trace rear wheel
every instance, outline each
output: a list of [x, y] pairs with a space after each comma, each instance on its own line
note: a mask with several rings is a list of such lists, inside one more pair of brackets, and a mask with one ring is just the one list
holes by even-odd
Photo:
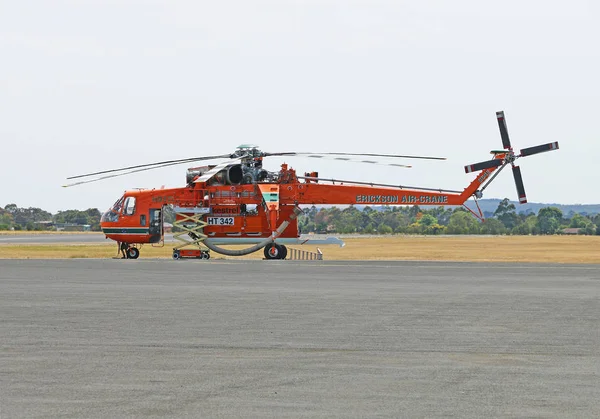
[[201, 259], [206, 260], [210, 259], [210, 253], [206, 251], [203, 251], [201, 255]]
[[270, 243], [264, 247], [264, 254], [265, 258], [269, 260], [280, 259], [282, 258], [283, 251], [281, 246], [275, 243]]
[[287, 247], [285, 245], [281, 245], [281, 259], [286, 259], [288, 251]]

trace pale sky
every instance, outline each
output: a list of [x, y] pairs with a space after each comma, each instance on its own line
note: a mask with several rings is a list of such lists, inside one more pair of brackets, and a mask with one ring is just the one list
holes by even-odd
[[[405, 169], [302, 158], [269, 158], [265, 166], [272, 171], [285, 161], [302, 173], [315, 170], [324, 177], [462, 190], [475, 176], [465, 174], [462, 166], [491, 158], [488, 151], [502, 147], [494, 112], [504, 110], [514, 149], [559, 140], [561, 150], [519, 159], [529, 201], [548, 203], [600, 203], [598, 160], [600, 153], [600, 24], [599, 3], [581, 0], [484, 2], [479, 0], [429, 1], [131, 1], [24, 1], [0, 0], [0, 207], [13, 202], [22, 207], [38, 207], [51, 211], [96, 207], [103, 211], [127, 189], [184, 186], [187, 164], [65, 189], [61, 187], [68, 175], [177, 158], [228, 153], [241, 143], [258, 144], [264, 151], [353, 152], [447, 156], [447, 162], [404, 161], [415, 168]], [[518, 199], [510, 171], [506, 171], [487, 189], [484, 197]]]

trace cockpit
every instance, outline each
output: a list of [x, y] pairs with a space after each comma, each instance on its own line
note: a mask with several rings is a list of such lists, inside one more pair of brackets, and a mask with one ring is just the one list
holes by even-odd
[[115, 222], [119, 221], [120, 215], [134, 215], [136, 210], [136, 198], [131, 196], [127, 197], [124, 196], [115, 202], [115, 204], [104, 213], [101, 218], [101, 222]]

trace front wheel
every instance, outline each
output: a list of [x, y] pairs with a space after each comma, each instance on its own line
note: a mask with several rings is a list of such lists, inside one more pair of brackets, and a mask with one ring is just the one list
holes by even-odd
[[138, 249], [134, 247], [130, 247], [127, 251], [127, 257], [131, 259], [136, 259], [138, 258], [140, 253], [139, 249]]

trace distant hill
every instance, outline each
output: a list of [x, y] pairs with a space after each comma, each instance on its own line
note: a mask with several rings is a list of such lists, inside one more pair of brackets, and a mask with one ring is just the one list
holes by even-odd
[[[526, 213], [530, 212], [537, 214], [540, 209], [548, 207], [555, 207], [561, 210], [564, 216], [568, 217], [571, 212], [585, 215], [600, 214], [600, 204], [572, 204], [540, 203], [531, 203], [521, 204], [516, 201], [510, 201], [515, 207], [517, 213]], [[482, 199], [478, 201], [480, 207], [483, 212], [487, 212], [494, 213], [502, 199]], [[472, 209], [476, 207], [473, 201], [468, 201], [467, 204]]]
[[[538, 213], [540, 209], [547, 207], [555, 207], [561, 210], [565, 217], [569, 217], [569, 214], [574, 213], [585, 215], [600, 214], [600, 204], [557, 204], [553, 203], [549, 204], [545, 203], [531, 203], [521, 204], [517, 201], [510, 201], [515, 207], [517, 213], [526, 213], [530, 212], [536, 214]], [[493, 214], [497, 208], [501, 200], [502, 199], [482, 199], [478, 201], [482, 213]], [[476, 209], [474, 201], [470, 200], [465, 204], [472, 209]], [[372, 206], [373, 209], [379, 210], [383, 210], [384, 206]], [[366, 206], [360, 205], [356, 205], [356, 208], [363, 210], [362, 209]], [[431, 208], [430, 206], [423, 208]]]

